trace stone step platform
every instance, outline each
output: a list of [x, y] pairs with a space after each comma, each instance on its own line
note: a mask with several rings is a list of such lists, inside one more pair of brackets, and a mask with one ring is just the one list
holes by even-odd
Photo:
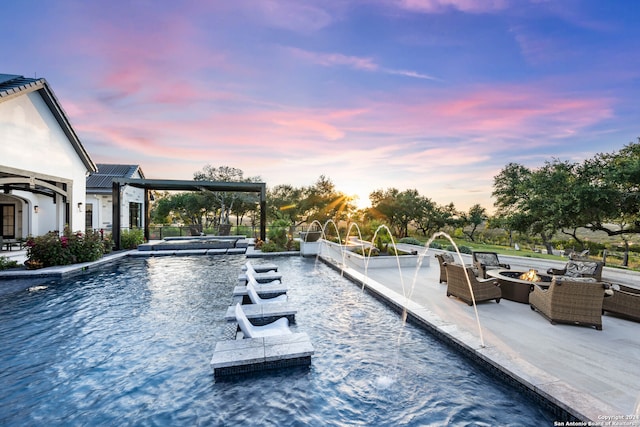
[[296, 366], [309, 366], [314, 350], [307, 333], [294, 333], [292, 334], [282, 335], [260, 338], [230, 340], [217, 342], [211, 362], [215, 377], [221, 377], [248, 373], [270, 369], [275, 369]]
[[[254, 275], [255, 280], [259, 283], [267, 283], [271, 282], [275, 280], [282, 280], [282, 274], [280, 273], [266, 272], [268, 273], [262, 273]], [[247, 283], [247, 279], [246, 274], [243, 273], [238, 275], [238, 281], [241, 285]]]
[[[282, 317], [286, 317], [291, 324], [295, 323], [295, 317], [297, 310], [296, 305], [288, 302], [272, 302], [274, 303], [256, 304], [250, 304], [242, 305], [242, 308], [246, 316], [254, 325], [259, 326], [267, 324]], [[235, 305], [228, 307], [228, 308], [225, 314], [225, 320], [230, 321], [236, 321], [235, 312]]]
[[[279, 295], [286, 294], [288, 289], [286, 285], [280, 284], [274, 284], [272, 285], [262, 285], [254, 286], [259, 296], [267, 298], [274, 297]], [[233, 293], [233, 297], [241, 296], [242, 297], [247, 296], [247, 289], [245, 285], [243, 285], [234, 287]]]

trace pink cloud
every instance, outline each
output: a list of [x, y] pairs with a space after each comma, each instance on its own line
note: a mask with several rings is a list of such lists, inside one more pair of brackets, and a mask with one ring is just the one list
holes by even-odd
[[451, 9], [456, 9], [463, 12], [474, 13], [482, 13], [499, 11], [507, 7], [508, 3], [504, 0], [400, 0], [395, 2], [399, 7], [409, 10], [426, 13], [441, 13]]
[[466, 139], [480, 137], [489, 140], [519, 139], [537, 137], [547, 140], [561, 138], [612, 117], [612, 100], [604, 97], [581, 97], [576, 95], [559, 93], [550, 87], [533, 87], [525, 85], [502, 86], [467, 88], [453, 93], [437, 91], [427, 91], [409, 94], [401, 93], [391, 99], [379, 99], [369, 104], [369, 113], [350, 123], [346, 130], [351, 130], [354, 126], [367, 132], [425, 139], [451, 138]]
[[343, 66], [358, 70], [373, 72], [379, 72], [388, 74], [420, 79], [435, 80], [440, 80], [430, 75], [410, 70], [393, 69], [381, 67], [373, 58], [368, 57], [350, 56], [338, 53], [330, 53], [314, 52], [297, 48], [291, 47], [286, 49], [292, 53], [294, 57], [305, 61], [311, 63], [327, 67]]
[[[168, 157], [186, 160], [200, 158], [274, 155], [281, 156], [303, 147], [310, 152], [327, 154], [335, 159], [337, 143], [348, 144], [346, 152], [367, 154], [385, 146], [386, 155], [399, 164], [425, 163], [436, 157], [442, 165], [459, 165], [484, 162], [491, 153], [506, 149], [505, 145], [535, 140], [548, 144], [608, 118], [612, 115], [610, 100], [566, 96], [541, 88], [498, 86], [469, 90], [440, 99], [433, 95], [417, 94], [411, 98], [402, 93], [385, 100], [361, 100], [362, 106], [348, 109], [278, 107], [266, 109], [255, 103], [244, 104], [243, 109], [221, 112], [214, 111], [202, 116], [172, 117], [145, 115], [138, 117], [99, 106], [84, 105], [86, 112], [74, 123], [81, 132], [93, 135], [97, 140], [108, 141], [119, 147], [145, 156]], [[457, 149], [452, 152], [441, 140], [455, 140]], [[481, 154], [474, 148], [483, 145]]]

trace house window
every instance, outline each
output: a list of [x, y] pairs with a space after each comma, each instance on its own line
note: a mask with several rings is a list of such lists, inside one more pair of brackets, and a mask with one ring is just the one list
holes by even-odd
[[3, 204], [0, 205], [2, 216], [2, 230], [1, 234], [3, 238], [14, 239], [15, 237], [15, 205], [11, 204]]
[[134, 228], [142, 228], [142, 204], [138, 203], [130, 202], [129, 205], [129, 228], [133, 229]]
[[88, 202], [85, 206], [85, 229], [88, 230], [92, 230], [93, 228], [93, 204]]

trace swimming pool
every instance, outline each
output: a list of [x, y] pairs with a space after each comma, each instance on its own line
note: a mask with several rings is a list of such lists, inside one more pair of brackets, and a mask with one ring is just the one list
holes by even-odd
[[311, 367], [272, 371], [216, 382], [209, 364], [217, 340], [233, 338], [234, 327], [223, 319], [245, 256], [130, 258], [74, 279], [46, 281], [32, 285], [29, 289], [0, 297], [0, 367], [0, 425], [417, 425], [522, 425], [551, 424], [554, 417], [509, 386], [504, 385], [417, 327], [406, 325], [403, 329], [398, 315], [327, 266], [305, 258], [275, 258], [268, 261], [278, 264], [289, 289], [289, 299], [300, 307], [293, 328], [308, 333], [315, 349]]

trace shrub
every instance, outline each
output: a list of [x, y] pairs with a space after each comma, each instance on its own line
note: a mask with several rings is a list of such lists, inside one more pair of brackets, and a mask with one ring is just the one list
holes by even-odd
[[[70, 234], [66, 236], [68, 240], [68, 247], [73, 257], [73, 263], [89, 262], [94, 261], [102, 257], [104, 253], [104, 246], [99, 233], [93, 231], [89, 231], [83, 235], [80, 231], [74, 234]], [[65, 234], [67, 234], [67, 230], [65, 230]]]
[[459, 246], [459, 252], [465, 254], [472, 254], [472, 252], [473, 252], [471, 248], [467, 246]]
[[378, 256], [379, 252], [377, 248], [371, 248], [371, 255], [370, 252], [370, 248], [356, 247], [352, 252], [365, 257], [374, 256]]
[[287, 232], [290, 226], [290, 222], [284, 219], [280, 219], [273, 222], [270, 227], [267, 236], [268, 240], [283, 249], [286, 247], [288, 240]]
[[137, 248], [140, 244], [144, 243], [144, 234], [142, 229], [132, 229], [130, 230], [123, 230], [121, 234], [121, 247], [124, 249], [133, 249]]
[[42, 236], [35, 237], [30, 237], [27, 241], [27, 263], [33, 266], [44, 267], [94, 261], [100, 258], [104, 253], [104, 247], [99, 233], [91, 231], [85, 234], [80, 232], [72, 233], [67, 227], [61, 237], [55, 232], [50, 232]]
[[113, 241], [111, 237], [111, 235], [107, 235], [102, 239], [103, 250], [105, 254], [111, 253], [113, 249]]
[[[473, 252], [471, 248], [467, 246], [462, 245], [458, 247], [459, 252], [463, 254], [472, 254], [472, 252]], [[445, 250], [453, 252], [455, 252], [455, 249], [453, 245], [448, 245], [445, 249]]]
[[400, 243], [415, 245], [423, 246], [423, 243], [418, 240], [418, 239], [411, 237], [404, 237], [397, 242]]
[[260, 250], [263, 252], [277, 252], [281, 251], [281, 250], [275, 242], [267, 241], [269, 242], [263, 242], [261, 246], [260, 245]]
[[18, 263], [14, 260], [10, 260], [9, 258], [2, 256], [0, 256], [0, 270], [5, 270], [10, 268], [14, 268], [18, 267]]
[[289, 239], [286, 246], [287, 251], [299, 251], [300, 249], [300, 241], [297, 241], [293, 239]]
[[397, 248], [392, 246], [388, 246], [387, 251], [388, 254], [394, 256], [399, 255], [397, 256], [410, 255], [410, 253]]
[[442, 249], [443, 245], [438, 242], [433, 241], [429, 246], [430, 248], [437, 249]]

